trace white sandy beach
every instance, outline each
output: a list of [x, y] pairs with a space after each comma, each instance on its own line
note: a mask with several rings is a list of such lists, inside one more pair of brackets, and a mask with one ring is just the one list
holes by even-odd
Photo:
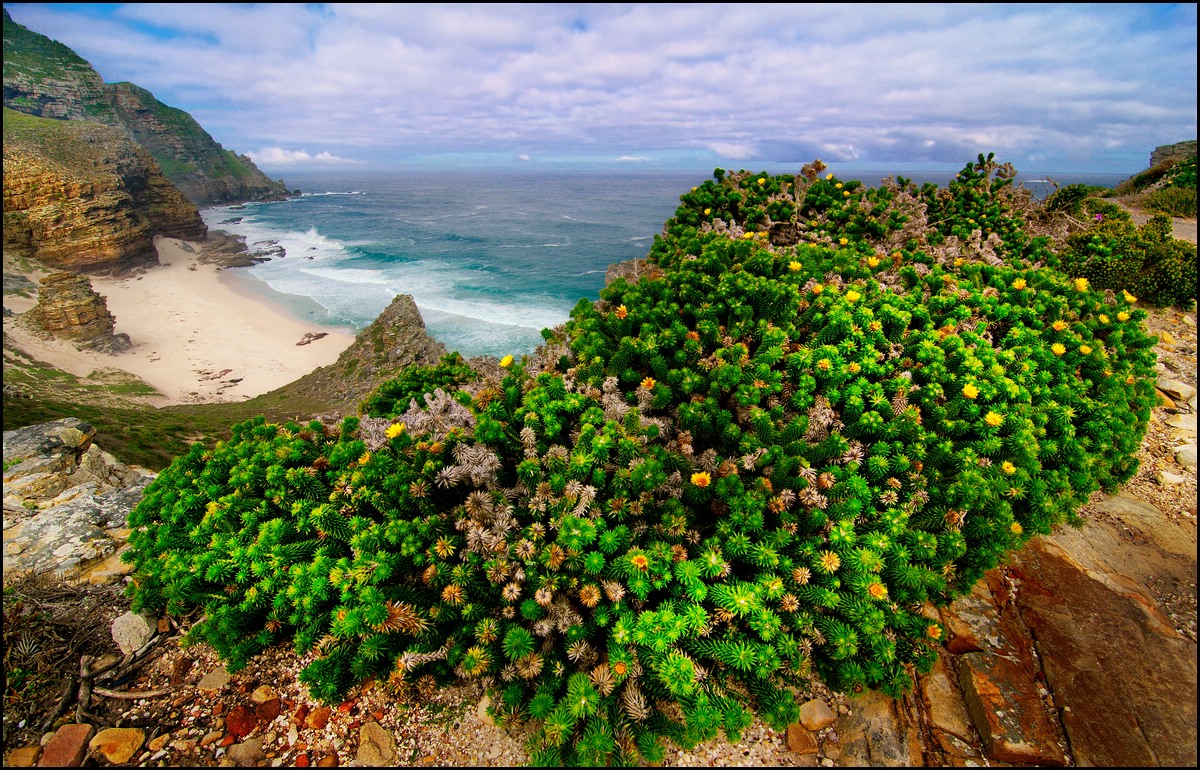
[[[137, 376], [164, 395], [155, 405], [240, 401], [274, 390], [321, 366], [332, 364], [355, 337], [299, 320], [269, 300], [237, 285], [237, 279], [211, 264], [200, 263], [197, 258], [201, 245], [162, 237], [156, 238], [160, 265], [125, 278], [91, 277], [93, 288], [107, 299], [107, 306], [116, 319], [115, 332], [129, 334], [134, 348], [120, 355], [80, 352], [69, 342], [39, 338], [6, 320], [6, 333], [28, 353], [61, 370], [83, 377], [98, 369], [121, 369]], [[33, 306], [35, 301], [5, 298], [5, 304], [18, 314]], [[305, 345], [296, 345], [309, 334], [328, 334]]]

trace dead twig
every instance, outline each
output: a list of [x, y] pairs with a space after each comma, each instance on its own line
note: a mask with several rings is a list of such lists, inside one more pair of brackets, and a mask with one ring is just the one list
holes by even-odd
[[178, 687], [169, 687], [156, 690], [119, 692], [97, 687], [93, 687], [92, 692], [93, 694], [108, 698], [124, 700], [130, 700], [149, 699], [161, 697], [173, 693], [179, 689]]
[[73, 674], [69, 673], [63, 682], [55, 709], [49, 714], [41, 727], [41, 732], [46, 733], [52, 728], [54, 723], [67, 709], [71, 703], [70, 697], [75, 690], [75, 679]]

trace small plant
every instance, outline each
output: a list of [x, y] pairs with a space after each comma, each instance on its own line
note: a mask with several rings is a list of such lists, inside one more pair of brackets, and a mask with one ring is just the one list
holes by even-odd
[[1132, 477], [1155, 393], [1153, 347], [1132, 294], [1100, 294], [1084, 277], [1033, 265], [1052, 256], [1050, 240], [1027, 227], [1028, 193], [1012, 188], [1012, 169], [982, 155], [945, 191], [889, 180], [878, 189], [838, 179], [817, 162], [793, 177], [721, 171], [688, 193], [651, 248], [652, 276], [613, 282], [595, 303], [583, 299], [536, 353], [474, 374], [455, 356], [408, 372], [367, 399], [362, 414], [335, 424], [244, 422], [211, 449], [197, 444], [158, 476], [130, 517], [133, 608], [205, 613], [187, 639], [209, 642], [234, 670], [269, 645], [288, 641], [313, 660], [299, 675], [316, 698], [333, 703], [365, 678], [385, 679], [399, 693], [429, 693], [448, 678], [478, 679], [491, 691], [496, 718], [534, 721], [533, 764], [661, 763], [667, 740], [687, 747], [720, 734], [735, 742], [756, 712], [779, 729], [799, 717], [794, 694], [815, 673], [846, 693], [874, 689], [899, 697], [933, 664], [946, 631], [924, 610], [959, 596], [1014, 549], [1062, 524], [1081, 524], [1078, 509], [1096, 489], [1114, 489]]
[[1139, 228], [1127, 220], [1105, 219], [1094, 227], [1069, 237], [1065, 248], [1058, 256], [1056, 262], [1067, 273], [1087, 277], [1096, 288], [1127, 291], [1158, 307], [1176, 305], [1189, 309], [1195, 301], [1197, 286], [1197, 256], [1196, 245], [1173, 238], [1171, 218], [1158, 214], [1149, 222]]

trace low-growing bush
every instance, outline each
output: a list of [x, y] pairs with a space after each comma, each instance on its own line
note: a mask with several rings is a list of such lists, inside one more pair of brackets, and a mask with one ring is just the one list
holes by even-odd
[[340, 425], [243, 423], [228, 442], [194, 448], [159, 476], [131, 517], [134, 608], [205, 612], [189, 639], [208, 642], [236, 669], [267, 646], [289, 640], [308, 663], [300, 675], [316, 697], [332, 703], [368, 677], [426, 694], [449, 677], [480, 679], [492, 692], [496, 717], [537, 723], [529, 748], [533, 764], [660, 763], [667, 740], [687, 746], [719, 735], [736, 740], [756, 712], [779, 729], [799, 716], [794, 691], [814, 674], [850, 693], [873, 687], [898, 697], [932, 666], [945, 631], [928, 608], [961, 594], [1013, 549], [1063, 523], [1079, 524], [1078, 508], [1096, 489], [1114, 489], [1131, 477], [1154, 397], [1154, 352], [1131, 296], [1096, 292], [1084, 278], [1031, 266], [1050, 244], [1022, 226], [1023, 199], [1001, 167], [982, 157], [963, 171], [951, 194], [890, 180], [878, 189], [838, 180], [815, 163], [796, 177], [721, 171], [686, 195], [650, 251], [656, 277], [612, 283], [595, 303], [583, 300], [537, 352], [472, 379], [453, 356], [386, 387]]
[[1142, 204], [1149, 210], [1176, 217], [1182, 217], [1195, 218], [1197, 209], [1197, 192], [1194, 186], [1190, 188], [1171, 186], [1155, 190], [1146, 194], [1142, 200]]
[[1057, 258], [1057, 263], [1064, 272], [1088, 278], [1096, 288], [1127, 291], [1157, 306], [1177, 305], [1186, 309], [1195, 303], [1197, 284], [1197, 245], [1174, 238], [1171, 217], [1159, 214], [1140, 228], [1127, 220], [1105, 219], [1094, 227], [1069, 237], [1066, 246]]

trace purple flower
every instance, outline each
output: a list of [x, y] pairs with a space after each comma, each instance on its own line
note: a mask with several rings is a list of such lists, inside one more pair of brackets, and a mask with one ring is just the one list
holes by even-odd
[[1098, 222], [1103, 220], [1103, 215], [1099, 213], [1098, 213], [1094, 216], [1094, 220]]

